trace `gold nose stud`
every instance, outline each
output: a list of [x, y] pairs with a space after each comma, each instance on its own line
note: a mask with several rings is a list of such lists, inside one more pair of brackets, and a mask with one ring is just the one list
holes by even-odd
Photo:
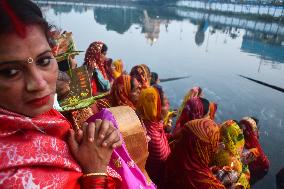
[[32, 59], [34, 58], [28, 57], [27, 62], [28, 64], [32, 64], [34, 60]]

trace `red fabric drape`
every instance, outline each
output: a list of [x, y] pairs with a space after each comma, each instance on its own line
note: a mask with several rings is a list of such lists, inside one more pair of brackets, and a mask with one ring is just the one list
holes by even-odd
[[195, 119], [199, 119], [203, 117], [203, 105], [201, 100], [200, 97], [192, 97], [187, 101], [185, 106], [180, 116], [176, 122], [176, 126], [174, 132], [175, 135], [187, 122]]
[[257, 129], [256, 123], [252, 119], [248, 118], [249, 119], [245, 120], [244, 119], [240, 121], [240, 124], [244, 125], [243, 131], [245, 139], [245, 148], [248, 149], [256, 148], [258, 150], [258, 154], [259, 154], [256, 158], [256, 160], [250, 163], [249, 166], [252, 184], [259, 180], [263, 178], [267, 173], [269, 169], [270, 164], [268, 159], [263, 150], [259, 142], [258, 136], [258, 132], [254, 130]]
[[165, 177], [166, 184], [165, 185], [167, 189], [177, 188], [182, 189], [226, 189], [215, 176], [214, 176], [209, 167], [209, 163], [213, 157], [214, 154], [217, 149], [217, 145], [219, 140], [219, 129], [216, 123], [209, 119], [199, 119], [188, 122], [185, 128], [182, 129], [178, 135], [179, 135], [173, 145], [171, 154], [166, 162], [166, 166]]
[[[80, 167], [70, 154], [68, 146], [65, 141], [65, 137], [68, 131], [72, 127], [69, 123], [60, 113], [55, 110], [51, 110], [48, 112], [37, 117], [33, 118], [26, 117], [0, 108], [0, 181], [1, 179], [0, 188], [42, 188], [46, 187], [55, 188], [66, 188], [71, 189], [80, 188], [79, 179], [82, 175]], [[108, 170], [110, 177], [119, 178], [116, 174], [112, 174]]]
[[99, 70], [102, 74], [105, 80], [106, 78], [107, 80], [107, 76], [105, 68], [105, 60], [102, 59], [102, 48], [104, 44], [104, 43], [100, 41], [96, 41], [96, 42], [91, 43], [86, 51], [85, 57], [84, 61], [88, 68], [89, 69], [93, 70], [94, 68], [98, 68]]
[[111, 102], [112, 102], [112, 106], [128, 106], [135, 110], [135, 108], [134, 104], [131, 100], [131, 78], [129, 75], [122, 75], [116, 79], [113, 84], [112, 87], [110, 94]]

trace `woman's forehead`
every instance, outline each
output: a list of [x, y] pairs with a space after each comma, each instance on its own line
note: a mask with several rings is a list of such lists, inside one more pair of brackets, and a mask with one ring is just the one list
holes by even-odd
[[28, 58], [26, 57], [31, 57], [36, 58], [38, 55], [47, 50], [50, 49], [49, 45], [46, 38], [45, 34], [41, 27], [36, 25], [29, 25], [31, 26], [27, 26], [27, 34], [25, 38], [22, 38], [15, 33], [4, 34], [0, 35], [0, 62], [7, 61], [22, 60]]

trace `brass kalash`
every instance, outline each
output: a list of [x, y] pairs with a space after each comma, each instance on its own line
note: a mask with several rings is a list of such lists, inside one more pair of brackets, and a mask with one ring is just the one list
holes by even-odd
[[[101, 94], [97, 96], [92, 96], [91, 84], [89, 75], [86, 67], [82, 66], [74, 69], [69, 69], [67, 73], [68, 73], [71, 78], [70, 87], [70, 92], [66, 98], [59, 103], [62, 109], [58, 110], [71, 121], [73, 126], [75, 130], [78, 130], [82, 125], [89, 117], [93, 115], [92, 109], [89, 107], [93, 104], [99, 99], [105, 97], [108, 93]], [[127, 106], [121, 106], [109, 108], [117, 122], [118, 126], [126, 145], [128, 151], [132, 159], [144, 174], [150, 183], [150, 179], [145, 169], [145, 166], [148, 155], [147, 141], [145, 131], [138, 117], [133, 109]], [[63, 56], [61, 54], [60, 58], [61, 60]], [[66, 59], [69, 55], [65, 55]], [[73, 49], [71, 48], [65, 48], [68, 49]], [[73, 45], [75, 43], [72, 41]], [[65, 45], [68, 43], [64, 43]], [[73, 52], [73, 50], [69, 52]]]

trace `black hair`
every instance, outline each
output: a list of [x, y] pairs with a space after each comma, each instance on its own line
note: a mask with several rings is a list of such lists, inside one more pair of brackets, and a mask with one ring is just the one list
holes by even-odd
[[[36, 24], [40, 25], [43, 29], [45, 33], [48, 40], [49, 42], [49, 32], [52, 28], [44, 18], [40, 8], [33, 2], [29, 0], [1, 0], [0, 3], [0, 34], [4, 34], [8, 33], [15, 32], [19, 35], [25, 35], [25, 26], [27, 25]], [[19, 31], [19, 26], [20, 28], [22, 24], [23, 30], [24, 31]]]
[[108, 48], [106, 44], [103, 44], [101, 51], [101, 53], [107, 52]]
[[233, 121], [238, 125], [240, 125], [240, 122], [238, 120], [234, 120], [233, 118]]
[[111, 58], [107, 58], [106, 61], [107, 65], [112, 63], [113, 61], [113, 59]]
[[204, 98], [200, 98], [201, 101], [203, 106], [203, 116], [205, 116], [209, 111], [209, 104], [210, 104], [208, 100]]
[[198, 87], [198, 95], [199, 97], [202, 93], [202, 88], [200, 87]]
[[259, 121], [260, 120], [255, 117], [251, 116], [251, 117], [256, 123], [257, 126], [259, 122]]
[[155, 72], [151, 72], [151, 80], [150, 85], [156, 84], [156, 83], [158, 79], [158, 74]]
[[130, 76], [130, 79], [131, 91], [133, 90], [135, 85], [134, 84], [134, 77]]
[[58, 69], [63, 72], [66, 72], [71, 69], [69, 62], [69, 60], [68, 59], [64, 59], [64, 60], [58, 62]]

